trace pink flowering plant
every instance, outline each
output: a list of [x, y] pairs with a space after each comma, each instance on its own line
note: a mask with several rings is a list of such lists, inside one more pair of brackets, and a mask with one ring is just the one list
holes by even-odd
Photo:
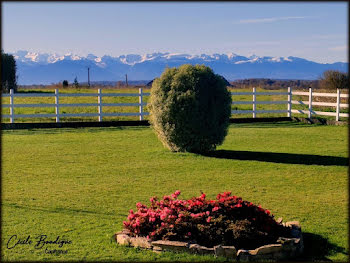
[[160, 200], [156, 197], [151, 197], [149, 206], [140, 203], [136, 203], [137, 211], [130, 210], [127, 221], [124, 221], [124, 228], [130, 231], [131, 236], [144, 236], [151, 240], [157, 240], [161, 239], [166, 240], [189, 241], [210, 247], [220, 244], [225, 245], [234, 245], [237, 249], [241, 248], [250, 249], [262, 245], [272, 243], [280, 236], [288, 236], [288, 231], [280, 224], [275, 221], [273, 216], [269, 211], [239, 197], [231, 195], [231, 192], [225, 192], [217, 195], [216, 200], [207, 200], [204, 192], [198, 197], [194, 197], [188, 200], [184, 200], [178, 199], [181, 191], [177, 191], [169, 196], [165, 196]]

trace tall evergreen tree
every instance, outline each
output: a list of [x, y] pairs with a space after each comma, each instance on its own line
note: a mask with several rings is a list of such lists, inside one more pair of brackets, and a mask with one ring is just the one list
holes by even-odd
[[2, 91], [5, 92], [9, 92], [10, 89], [14, 89], [15, 93], [17, 91], [17, 87], [16, 70], [17, 70], [16, 63], [14, 56], [3, 52], [3, 50], [1, 50], [1, 81]]
[[79, 83], [78, 82], [77, 77], [75, 77], [74, 82], [73, 84], [75, 88], [78, 88], [79, 87]]

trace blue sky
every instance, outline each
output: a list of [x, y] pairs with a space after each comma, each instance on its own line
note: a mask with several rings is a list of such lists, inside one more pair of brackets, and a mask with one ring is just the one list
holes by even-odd
[[18, 50], [64, 54], [69, 52], [84, 56], [91, 52], [97, 56], [108, 55], [117, 56], [125, 54], [141, 54], [157, 52], [185, 53], [192, 54], [234, 53], [246, 56], [254, 54], [261, 56], [296, 56], [323, 63], [330, 63], [339, 61], [348, 62], [348, 52], [348, 2], [268, 2], [262, 3], [252, 2], [248, 3], [236, 2], [192, 2], [188, 3], [182, 2], [135, 2], [74, 2], [53, 3], [37, 2], [2, 2], [2, 46], [5, 52], [14, 52]]

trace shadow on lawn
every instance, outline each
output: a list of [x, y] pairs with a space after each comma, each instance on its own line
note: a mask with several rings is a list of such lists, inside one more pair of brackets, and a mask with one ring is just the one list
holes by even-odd
[[242, 160], [251, 160], [269, 162], [291, 164], [319, 165], [332, 166], [332, 165], [339, 166], [349, 166], [349, 159], [344, 157], [326, 156], [315, 155], [301, 154], [281, 153], [263, 152], [243, 151], [223, 150], [218, 150], [204, 154], [204, 156], [223, 159]]
[[20, 90], [15, 93], [55, 93], [55, 91], [51, 91], [47, 90], [49, 91], [35, 90]]
[[314, 261], [332, 261], [326, 257], [336, 253], [340, 253], [349, 256], [349, 255], [344, 248], [331, 243], [325, 238], [319, 235], [305, 232], [303, 233], [304, 247], [304, 251], [303, 255], [298, 258], [298, 261], [305, 261], [309, 262]]
[[[103, 131], [108, 128], [110, 130], [123, 130], [127, 127], [121, 126], [113, 126], [111, 127], [81, 127], [73, 128], [69, 127], [65, 128], [39, 128], [12, 130], [6, 130], [3, 132], [7, 134], [20, 135], [24, 135], [28, 136], [30, 135], [47, 134], [62, 134], [63, 132], [68, 133], [97, 133]], [[127, 128], [130, 128], [128, 129], [134, 128], [133, 126]], [[134, 127], [137, 128], [139, 127]]]
[[245, 123], [234, 123], [229, 127], [236, 128], [313, 128], [321, 125], [318, 124], [310, 125], [311, 124], [307, 124], [300, 122], [288, 121], [284, 121], [282, 122], [265, 122]]
[[81, 209], [77, 209], [65, 207], [59, 207], [53, 208], [34, 206], [26, 206], [14, 204], [3, 204], [3, 206], [8, 207], [17, 208], [27, 210], [43, 212], [50, 213], [60, 213], [67, 214], [76, 213], [91, 214], [103, 216], [115, 216], [115, 214], [113, 213], [106, 213]]

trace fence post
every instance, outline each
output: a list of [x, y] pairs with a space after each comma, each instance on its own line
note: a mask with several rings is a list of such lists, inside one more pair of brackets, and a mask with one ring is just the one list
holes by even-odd
[[56, 123], [60, 122], [59, 121], [59, 90], [57, 89], [55, 89], [55, 109], [56, 119]]
[[256, 89], [257, 88], [253, 87], [253, 118], [256, 118]]
[[288, 109], [287, 117], [291, 118], [292, 116], [291, 112], [292, 104], [292, 88], [290, 87], [288, 87], [288, 104], [287, 111]]
[[143, 119], [143, 89], [141, 88], [139, 88], [139, 114], [140, 114], [139, 116], [139, 120], [142, 121]]
[[10, 89], [10, 123], [14, 123], [14, 90], [12, 89]]
[[336, 121], [339, 121], [340, 109], [340, 89], [337, 89], [337, 99], [336, 114]]
[[312, 113], [312, 89], [310, 86], [309, 91], [309, 109], [308, 118], [311, 119]]
[[101, 122], [102, 120], [102, 92], [100, 87], [98, 90], [98, 112], [99, 116], [98, 117], [98, 121]]

